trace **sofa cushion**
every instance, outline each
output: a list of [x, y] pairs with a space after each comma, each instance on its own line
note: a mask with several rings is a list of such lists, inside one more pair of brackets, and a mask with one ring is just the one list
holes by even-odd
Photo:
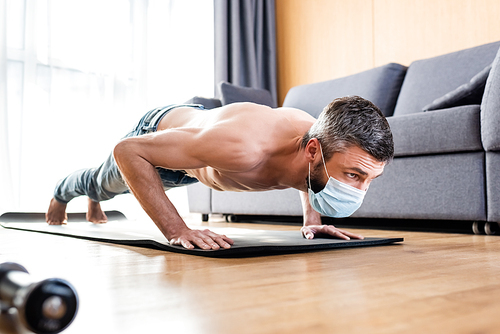
[[270, 92], [266, 90], [262, 89], [253, 88], [234, 85], [226, 82], [221, 82], [218, 86], [220, 97], [221, 95], [221, 101], [223, 105], [240, 102], [251, 102], [272, 107], [275, 106]]
[[185, 104], [201, 104], [207, 109], [211, 109], [223, 106], [220, 100], [215, 98], [208, 98], [196, 96], [192, 98], [185, 102]]
[[354, 213], [352, 217], [411, 219], [479, 220], [486, 220], [485, 192], [484, 152], [471, 152], [460, 154], [448, 154], [413, 157], [403, 157], [395, 159], [385, 167], [383, 175], [372, 182], [361, 207]]
[[423, 111], [437, 110], [459, 106], [475, 104], [481, 104], [483, 93], [484, 95], [485, 86], [489, 73], [491, 69], [491, 65], [488, 65], [468, 82], [460, 86], [454, 90], [435, 100], [430, 104], [426, 105], [423, 109]]
[[477, 151], [482, 149], [480, 134], [480, 105], [470, 105], [436, 111], [400, 116], [389, 117], [388, 119], [394, 138], [395, 156], [408, 156], [455, 152]]
[[333, 99], [349, 95], [357, 95], [369, 100], [379, 107], [385, 116], [391, 116], [406, 72], [406, 67], [402, 65], [393, 63], [371, 69], [360, 73], [337, 79], [316, 83], [293, 87], [286, 96], [283, 106], [301, 109], [309, 113], [317, 118], [325, 106], [327, 106]]
[[500, 50], [499, 50], [494, 61], [489, 75], [487, 81], [481, 107], [481, 133], [484, 149], [488, 151], [500, 151]]
[[500, 42], [496, 42], [428, 59], [420, 60], [413, 62], [409, 67], [402, 86], [397, 102], [394, 114], [396, 116], [422, 112], [423, 107], [440, 97], [453, 90], [460, 85], [467, 82], [474, 76], [492, 62], [500, 46]]

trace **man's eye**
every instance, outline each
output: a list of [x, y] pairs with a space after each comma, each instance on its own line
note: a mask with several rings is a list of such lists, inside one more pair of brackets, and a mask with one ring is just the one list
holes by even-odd
[[357, 174], [351, 173], [347, 173], [347, 177], [353, 179], [355, 179], [357, 176]]

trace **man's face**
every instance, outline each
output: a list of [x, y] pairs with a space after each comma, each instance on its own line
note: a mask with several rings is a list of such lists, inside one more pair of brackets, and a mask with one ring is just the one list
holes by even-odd
[[[385, 166], [385, 162], [379, 162], [369, 154], [357, 146], [351, 146], [341, 153], [334, 153], [332, 157], [326, 163], [326, 167], [329, 175], [339, 181], [361, 190], [366, 191], [370, 183], [376, 178], [382, 175]], [[311, 188], [316, 193], [323, 189], [328, 181], [328, 177], [325, 171], [321, 155], [319, 161], [312, 166], [311, 175]]]

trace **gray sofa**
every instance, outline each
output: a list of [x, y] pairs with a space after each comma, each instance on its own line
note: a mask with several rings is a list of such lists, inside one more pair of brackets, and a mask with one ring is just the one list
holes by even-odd
[[[302, 109], [316, 117], [327, 104], [336, 97], [348, 95], [359, 95], [374, 102], [387, 117], [394, 135], [395, 147], [395, 158], [386, 168], [383, 176], [373, 182], [363, 204], [353, 217], [367, 218], [421, 219], [440, 220], [473, 221], [476, 233], [483, 226], [489, 234], [495, 233], [500, 216], [500, 41], [432, 58], [415, 61], [408, 68], [397, 64], [390, 64], [335, 80], [294, 87], [287, 94], [283, 106]], [[253, 193], [217, 192], [197, 183], [187, 188], [190, 211], [204, 214], [205, 219], [212, 213], [232, 215], [273, 215], [302, 216], [302, 211], [298, 191], [292, 189]], [[205, 101], [213, 107], [222, 104], [216, 98]]]

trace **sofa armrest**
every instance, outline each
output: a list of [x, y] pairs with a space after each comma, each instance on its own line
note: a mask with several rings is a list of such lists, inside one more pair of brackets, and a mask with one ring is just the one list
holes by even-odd
[[493, 63], [487, 80], [481, 106], [481, 135], [483, 146], [486, 151], [500, 151], [500, 48]]
[[480, 132], [480, 105], [468, 105], [459, 107], [386, 118], [388, 119], [393, 134], [395, 147], [395, 156], [410, 156], [443, 153], [473, 151], [482, 150], [482, 146]]

